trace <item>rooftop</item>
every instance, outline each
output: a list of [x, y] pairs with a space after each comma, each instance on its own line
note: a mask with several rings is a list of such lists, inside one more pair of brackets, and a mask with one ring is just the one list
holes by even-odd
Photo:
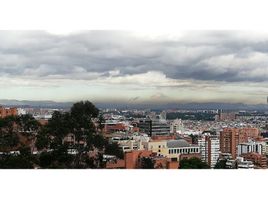
[[173, 148], [186, 147], [190, 147], [190, 145], [187, 141], [183, 139], [178, 139], [180, 140], [171, 140], [167, 141], [167, 147], [169, 148]]

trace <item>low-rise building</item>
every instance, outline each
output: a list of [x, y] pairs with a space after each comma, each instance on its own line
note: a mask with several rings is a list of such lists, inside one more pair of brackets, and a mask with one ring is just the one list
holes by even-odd
[[229, 169], [254, 169], [254, 165], [252, 161], [245, 160], [243, 157], [238, 157], [235, 159], [228, 159], [226, 163], [226, 168]]
[[143, 167], [143, 164], [144, 158], [150, 159], [154, 168], [157, 169], [178, 169], [180, 163], [176, 160], [164, 157], [158, 156], [154, 153], [152, 151], [144, 150], [133, 150], [133, 151], [125, 153], [124, 160], [114, 160], [114, 159], [106, 163], [106, 168], [109, 169], [139, 169]]
[[10, 116], [17, 116], [18, 114], [17, 108], [5, 108], [0, 106], [0, 118], [4, 118]]
[[[195, 157], [199, 157], [200, 159], [200, 149], [198, 145], [193, 145], [189, 144], [186, 140], [181, 139], [179, 140], [173, 140], [167, 141], [167, 149], [168, 151], [166, 156], [170, 158], [175, 158], [182, 159], [180, 158], [184, 155], [189, 155], [190, 157], [194, 156]], [[193, 156], [190, 156], [191, 155]]]
[[104, 125], [104, 132], [107, 134], [109, 134], [117, 132], [125, 132], [127, 131], [127, 127], [123, 122], [119, 122], [116, 120], [107, 120]]
[[237, 149], [237, 156], [240, 156], [242, 154], [247, 154], [253, 152], [254, 152], [261, 155], [261, 154], [265, 154], [266, 152], [266, 146], [265, 142], [260, 142], [252, 141], [248, 141], [250, 142], [238, 144]]
[[242, 157], [246, 160], [250, 161], [254, 164], [255, 168], [266, 169], [267, 167], [267, 159], [266, 155], [262, 155], [258, 153], [253, 152], [249, 152], [251, 153], [241, 154], [241, 158]]

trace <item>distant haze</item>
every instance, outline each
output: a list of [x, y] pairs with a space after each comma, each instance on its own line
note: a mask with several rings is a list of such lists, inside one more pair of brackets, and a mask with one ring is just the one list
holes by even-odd
[[94, 102], [105, 103], [109, 102], [131, 104], [158, 104], [199, 102], [203, 103], [214, 102], [256, 104], [265, 104], [268, 91], [268, 33], [264, 32], [232, 31], [191, 31], [168, 33], [161, 33], [117, 31], [81, 31], [65, 34], [55, 34], [44, 31], [0, 31], [0, 99], [35, 100], [49, 100], [65, 102], [72, 102], [82, 99], [88, 99]]
[[[148, 103], [138, 104], [140, 103], [131, 104], [123, 102], [119, 103], [113, 102], [93, 102], [95, 106], [101, 109], [111, 108], [122, 109], [160, 109], [158, 110], [169, 109], [193, 110], [204, 109], [212, 109], [235, 110], [251, 110], [268, 111], [268, 107], [267, 104], [253, 104], [229, 103], [225, 103], [219, 102], [215, 103], [211, 102], [207, 103], [197, 103], [199, 102], [191, 103]], [[28, 107], [41, 108], [59, 108], [68, 109], [76, 102], [65, 102], [43, 101], [33, 101], [3, 100], [0, 99], [0, 106], [13, 107], [13, 106], [18, 107], [24, 108]]]

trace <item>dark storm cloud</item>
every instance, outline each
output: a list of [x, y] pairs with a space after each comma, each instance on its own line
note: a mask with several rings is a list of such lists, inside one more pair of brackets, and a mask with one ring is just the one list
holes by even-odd
[[10, 76], [44, 78], [54, 78], [52, 77], [71, 79], [94, 79], [104, 76], [109, 76], [111, 71], [118, 70], [121, 72], [113, 76], [120, 76], [145, 73], [149, 71], [159, 71], [164, 73], [168, 78], [177, 79], [187, 79], [217, 81], [240, 82], [246, 81], [253, 82], [260, 82], [267, 81], [268, 71], [268, 35], [253, 35], [249, 33], [245, 33], [232, 31], [209, 31], [185, 32], [180, 38], [164, 38], [166, 37], [150, 38], [136, 35], [130, 32], [120, 31], [89, 31], [66, 35], [55, 35], [40, 31], [21, 31], [17, 32], [11, 31], [0, 31], [0, 76]]

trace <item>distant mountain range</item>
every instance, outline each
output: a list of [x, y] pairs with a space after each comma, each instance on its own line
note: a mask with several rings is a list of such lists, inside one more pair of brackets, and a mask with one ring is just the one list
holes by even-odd
[[32, 107], [36, 108], [40, 107], [45, 108], [69, 108], [71, 107], [73, 103], [71, 102], [64, 102], [46, 101], [39, 101], [19, 100], [12, 100], [0, 99], [0, 105], [12, 107], [12, 106], [17, 107], [21, 107], [23, 108], [28, 107]]
[[[156, 104], [138, 104], [116, 103], [106, 103], [94, 103], [97, 107], [103, 109], [107, 108], [126, 109], [154, 109], [158, 110], [167, 109], [183, 109], [187, 110], [198, 109], [213, 109], [234, 110], [263, 110], [268, 111], [268, 104], [254, 104], [232, 103], [211, 102], [205, 103], [178, 103]], [[67, 109], [71, 107], [74, 102], [63, 102], [47, 101], [43, 101], [13, 100], [0, 99], [0, 105], [12, 107], [12, 106], [26, 108], [24, 107], [47, 108], [60, 108]]]

